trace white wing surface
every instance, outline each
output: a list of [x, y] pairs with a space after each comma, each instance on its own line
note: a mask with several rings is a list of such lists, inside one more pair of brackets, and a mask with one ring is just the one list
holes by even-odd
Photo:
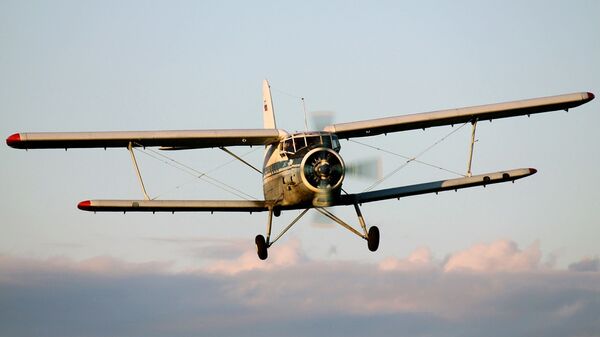
[[162, 147], [174, 149], [180, 148], [184, 149], [236, 146], [267, 145], [278, 141], [286, 135], [286, 131], [275, 129], [223, 129], [221, 130], [194, 130], [172, 131], [119, 131], [97, 132], [52, 132], [30, 133], [16, 133], [7, 138], [6, 143], [12, 147], [22, 149], [77, 148], [94, 148], [127, 147], [131, 141], [133, 147]]
[[458, 124], [476, 120], [489, 120], [561, 110], [567, 110], [588, 102], [595, 98], [591, 92], [576, 93], [508, 102], [430, 112], [383, 118], [331, 125], [324, 128], [324, 131], [336, 133], [339, 138], [347, 139], [349, 138], [371, 136], [386, 133], [426, 128], [438, 126]]

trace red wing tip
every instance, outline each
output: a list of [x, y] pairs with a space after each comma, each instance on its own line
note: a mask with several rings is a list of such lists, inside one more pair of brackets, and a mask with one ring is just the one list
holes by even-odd
[[17, 144], [21, 142], [21, 138], [19, 133], [15, 133], [7, 138], [6, 141], [7, 145], [12, 147], [16, 147]]
[[533, 168], [529, 168], [530, 173], [531, 175], [537, 173], [537, 169]]
[[82, 201], [77, 205], [78, 209], [83, 210], [87, 210], [89, 209], [91, 205], [91, 201], [89, 200], [84, 200], [86, 201]]
[[589, 92], [587, 92], [588, 98], [590, 101], [594, 99], [595, 97], [595, 95], [593, 93]]

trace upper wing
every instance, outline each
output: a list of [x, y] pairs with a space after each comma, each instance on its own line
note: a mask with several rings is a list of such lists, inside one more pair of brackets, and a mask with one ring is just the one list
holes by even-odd
[[330, 125], [324, 128], [325, 131], [336, 133], [339, 138], [347, 138], [371, 136], [386, 133], [425, 128], [437, 126], [458, 124], [476, 120], [487, 120], [533, 114], [558, 110], [566, 110], [588, 102], [595, 98], [591, 92], [582, 92], [569, 94], [486, 105], [414, 114]]
[[228, 212], [259, 212], [268, 210], [267, 202], [263, 200], [87, 200], [79, 203], [78, 208], [85, 211], [102, 212], [217, 212], [221, 211]]
[[346, 195], [342, 195], [336, 205], [350, 205], [404, 197], [422, 194], [433, 193], [450, 190], [454, 190], [477, 186], [483, 186], [498, 183], [512, 181], [526, 177], [536, 173], [537, 171], [531, 168], [520, 169], [490, 173], [468, 177], [438, 181], [374, 191]]
[[276, 129], [224, 129], [222, 130], [195, 130], [173, 131], [127, 131], [105, 132], [54, 132], [32, 133], [16, 133], [7, 138], [6, 143], [12, 147], [22, 149], [75, 148], [94, 148], [127, 147], [131, 142], [133, 146], [152, 147], [159, 146], [171, 148], [200, 148], [250, 145], [266, 145], [276, 142], [287, 134], [285, 131]]

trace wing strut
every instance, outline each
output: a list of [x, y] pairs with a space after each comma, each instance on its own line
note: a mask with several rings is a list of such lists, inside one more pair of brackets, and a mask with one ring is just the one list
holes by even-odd
[[477, 119], [475, 119], [471, 122], [472, 126], [471, 139], [469, 153], [469, 157], [467, 167], [467, 172], [466, 176], [471, 178], [472, 174], [471, 169], [472, 165], [472, 161], [474, 148], [475, 138], [476, 131]]
[[144, 183], [141, 175], [140, 172], [133, 150], [132, 142], [129, 142], [128, 147], [131, 157], [134, 168], [141, 186], [145, 201], [146, 200], [150, 200], [150, 198], [146, 191]]
[[[364, 239], [367, 239], [366, 228], [365, 230], [365, 234], [362, 234], [357, 230], [326, 209], [324, 208], [315, 208], [318, 212], [345, 228], [354, 234]], [[364, 222], [364, 221], [362, 217], [362, 214], [361, 213], [358, 217], [362, 227]], [[357, 207], [357, 212], [360, 212]]]
[[245, 160], [228, 149], [224, 147], [219, 147], [220, 149], [243, 163], [259, 173], [260, 175], [261, 173], [262, 176], [263, 172]]

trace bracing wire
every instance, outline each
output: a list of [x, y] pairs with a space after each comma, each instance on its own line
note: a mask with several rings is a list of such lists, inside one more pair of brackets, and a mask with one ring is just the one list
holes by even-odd
[[[248, 200], [257, 199], [257, 198], [219, 180], [208, 175], [208, 173], [212, 172], [235, 161], [235, 159], [231, 160], [205, 172], [199, 171], [164, 154], [148, 148], [144, 151], [134, 148], [143, 154], [162, 162], [183, 172], [194, 177], [194, 179], [183, 184], [177, 185], [173, 190], [181, 188], [181, 187], [199, 179], [238, 197]], [[256, 150], [255, 149], [243, 155], [244, 156]], [[139, 143], [135, 145], [141, 146]], [[168, 192], [160, 194], [163, 195]], [[159, 196], [152, 199], [158, 198]]]
[[423, 150], [413, 157], [410, 157], [394, 153], [393, 152], [381, 149], [362, 143], [352, 140], [351, 141], [361, 145], [367, 146], [384, 152], [404, 158], [406, 161], [392, 171], [376, 181], [365, 189], [364, 192], [370, 191], [377, 186], [392, 176], [412, 162], [420, 163], [425, 165], [443, 170], [461, 176], [465, 176], [457, 172], [453, 171], [434, 165], [423, 162], [417, 159], [458, 131], [471, 122], [466, 122], [439, 139], [435, 142]]
[[[204, 172], [198, 171], [190, 168], [170, 158], [168, 160], [164, 160], [158, 157], [159, 154], [153, 154], [143, 151], [138, 150], [143, 154], [160, 161], [185, 173], [192, 176], [196, 179], [202, 180], [212, 185], [238, 197], [248, 200], [253, 197], [229, 185], [209, 176]], [[174, 162], [178, 165], [183, 165], [181, 166], [177, 166], [170, 161]], [[158, 197], [152, 198], [154, 199], [159, 198]]]
[[386, 153], [395, 156], [409, 160], [413, 161], [420, 164], [451, 173], [460, 176], [464, 177], [465, 175], [456, 171], [452, 170], [433, 164], [407, 156], [390, 151], [385, 149], [368, 144], [364, 143], [351, 139], [349, 141], [366, 147]]

